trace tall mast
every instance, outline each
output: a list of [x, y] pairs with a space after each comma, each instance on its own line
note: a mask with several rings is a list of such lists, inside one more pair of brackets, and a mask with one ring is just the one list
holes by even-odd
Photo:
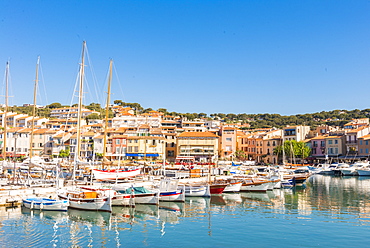
[[84, 57], [85, 53], [86, 41], [83, 41], [82, 54], [82, 56], [80, 68], [80, 73], [79, 92], [78, 112], [77, 129], [77, 140], [75, 157], [75, 161], [79, 158], [80, 154], [81, 132], [81, 119], [82, 111], [83, 91], [84, 71]]
[[38, 56], [36, 68], [36, 75], [34, 87], [34, 91], [33, 106], [33, 110], [31, 128], [31, 132], [29, 154], [30, 162], [33, 155], [33, 145], [34, 127], [34, 121], [36, 113], [36, 102], [37, 96], [36, 98], [37, 93], [38, 81], [38, 75], [39, 67], [40, 57]]
[[108, 87], [107, 96], [106, 106], [105, 119], [104, 135], [103, 152], [103, 158], [105, 158], [106, 154], [107, 135], [108, 127], [109, 106], [110, 102], [110, 98], [111, 90], [110, 92], [112, 77], [112, 65], [113, 61], [111, 58], [109, 68]]
[[3, 144], [2, 155], [4, 161], [6, 158], [6, 154], [7, 136], [7, 121], [8, 103], [8, 92], [9, 74], [9, 61], [7, 61], [6, 66], [6, 81], [5, 98], [5, 111], [3, 122], [4, 131], [3, 140]]
[[285, 139], [284, 136], [284, 128], [282, 131], [282, 149], [283, 155], [283, 159], [282, 163], [283, 161], [283, 166], [285, 166], [286, 154], [285, 154], [284, 139]]

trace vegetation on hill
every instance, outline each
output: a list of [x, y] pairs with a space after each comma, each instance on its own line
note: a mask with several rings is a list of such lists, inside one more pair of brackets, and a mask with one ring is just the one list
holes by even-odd
[[[319, 125], [324, 124], [331, 126], [339, 126], [341, 127], [353, 119], [364, 118], [369, 118], [370, 114], [370, 109], [358, 110], [360, 109], [350, 110], [341, 110], [323, 111], [315, 113], [300, 114], [287, 116], [283, 116], [279, 114], [270, 114], [266, 113], [262, 114], [249, 114], [243, 113], [239, 114], [229, 113], [215, 113], [208, 115], [205, 113], [185, 113], [171, 112], [164, 108], [160, 108], [156, 110], [165, 114], [165, 115], [185, 117], [189, 120], [193, 120], [199, 118], [206, 118], [210, 120], [220, 120], [227, 123], [236, 123], [247, 124], [249, 125], [248, 129], [267, 128], [275, 127], [277, 128], [281, 128], [288, 125], [306, 125], [314, 128]], [[138, 114], [147, 113], [153, 110], [152, 108], [144, 108], [138, 103], [127, 103], [120, 100], [115, 100], [114, 104], [124, 107], [130, 107]], [[36, 112], [39, 117], [50, 117], [50, 111], [55, 108], [68, 107], [58, 103], [53, 103], [43, 108], [38, 108]], [[105, 112], [99, 103], [91, 103], [83, 107], [100, 113], [99, 118], [104, 118]], [[9, 108], [10, 111], [32, 115], [32, 106], [22, 107], [14, 106]], [[89, 119], [97, 117], [96, 115], [92, 115]], [[112, 117], [112, 112], [110, 112], [108, 116]]]

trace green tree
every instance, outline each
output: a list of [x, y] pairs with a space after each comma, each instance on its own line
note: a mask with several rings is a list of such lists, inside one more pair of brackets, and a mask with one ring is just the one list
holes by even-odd
[[234, 153], [234, 155], [237, 159], [242, 160], [246, 160], [247, 158], [247, 156], [244, 151], [240, 150], [236, 150]]
[[93, 113], [85, 117], [87, 123], [90, 121], [88, 120], [101, 119], [101, 116], [100, 115], [96, 113]]
[[59, 153], [59, 157], [64, 158], [71, 156], [70, 155], [70, 149], [68, 146], [65, 150], [61, 150]]
[[121, 106], [126, 106], [126, 103], [121, 100], [114, 100], [114, 104]]
[[291, 161], [295, 158], [299, 158], [304, 159], [308, 157], [311, 153], [311, 149], [310, 148], [305, 142], [301, 141], [297, 142], [296, 140], [292, 140], [288, 141], [284, 141], [283, 145], [277, 146], [274, 151], [274, 153], [282, 157], [284, 152], [286, 157], [286, 158], [290, 160]]
[[158, 110], [156, 111], [161, 112], [165, 115], [169, 114], [168, 113], [167, 109], [163, 108], [156, 109]]
[[98, 103], [91, 103], [85, 107], [88, 109], [94, 111], [101, 112], [102, 110], [102, 108], [100, 104]]
[[53, 103], [52, 103], [48, 105], [46, 105], [46, 108], [52, 109], [57, 108], [61, 108], [62, 106], [62, 104], [57, 102]]

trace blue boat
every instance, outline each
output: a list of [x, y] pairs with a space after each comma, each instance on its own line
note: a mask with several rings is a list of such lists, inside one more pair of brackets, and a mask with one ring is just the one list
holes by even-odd
[[53, 199], [36, 197], [37, 198], [31, 198], [23, 199], [22, 202], [24, 207], [31, 209], [39, 210], [58, 211], [67, 211], [69, 205], [69, 201], [67, 200], [57, 200]]

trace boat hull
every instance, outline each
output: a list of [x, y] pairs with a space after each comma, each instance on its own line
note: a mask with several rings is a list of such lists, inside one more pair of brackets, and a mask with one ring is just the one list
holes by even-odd
[[134, 197], [135, 204], [141, 204], [158, 205], [159, 203], [159, 194], [157, 193], [144, 193], [142, 194], [135, 194]]
[[72, 208], [84, 210], [88, 210], [101, 211], [111, 212], [112, 210], [111, 205], [111, 201], [110, 197], [93, 198], [89, 199], [83, 198], [71, 198], [66, 195], [58, 195], [59, 199], [69, 200], [69, 207]]
[[358, 169], [357, 172], [359, 176], [370, 176], [370, 170], [368, 170]]
[[235, 193], [240, 191], [241, 190], [242, 182], [236, 182], [234, 183], [229, 183], [225, 188], [223, 192], [224, 193]]
[[112, 197], [111, 198], [112, 206], [134, 206], [135, 204], [135, 197], [134, 195], [126, 194], [118, 194]]
[[213, 184], [215, 185], [210, 185], [210, 193], [213, 194], [222, 194], [227, 185], [228, 184]]
[[269, 182], [264, 182], [266, 183], [250, 183], [242, 184], [240, 192], [266, 192], [268, 190], [269, 186]]
[[160, 201], [168, 201], [181, 202], [185, 202], [185, 192], [182, 190], [175, 190], [177, 191], [164, 192], [160, 192]]
[[94, 169], [92, 171], [95, 178], [95, 179], [100, 180], [110, 180], [123, 179], [131, 177], [134, 177], [140, 174], [141, 173], [140, 169], [128, 170], [111, 170], [107, 171]]
[[185, 188], [185, 196], [188, 197], [210, 197], [210, 190], [209, 186], [196, 186], [186, 185]]
[[30, 209], [42, 210], [53, 211], [67, 211], [69, 204], [68, 200], [56, 200], [45, 198], [28, 198], [22, 200], [23, 206]]

